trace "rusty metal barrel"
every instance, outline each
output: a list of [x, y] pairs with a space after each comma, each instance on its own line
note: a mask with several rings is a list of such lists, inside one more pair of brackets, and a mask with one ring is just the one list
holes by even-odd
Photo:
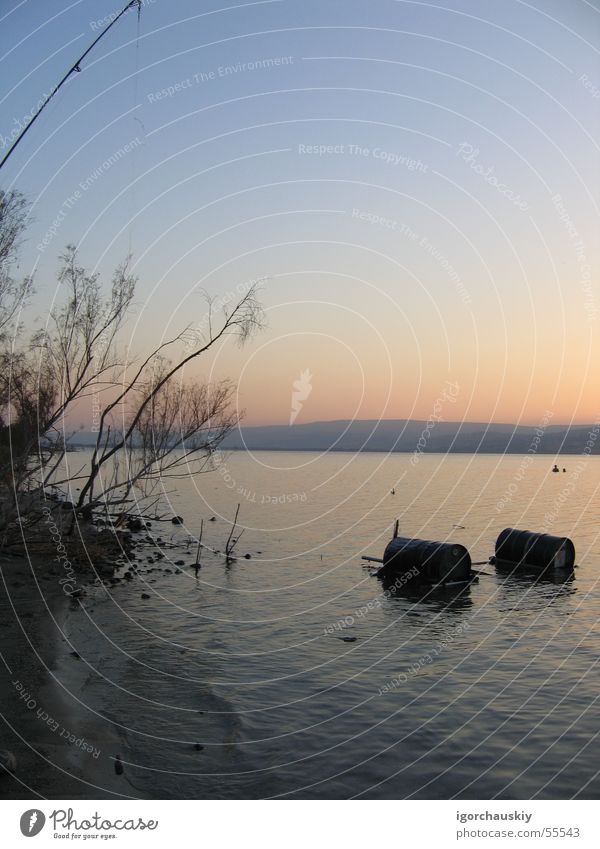
[[378, 573], [381, 577], [408, 576], [411, 571], [413, 580], [418, 583], [434, 584], [467, 581], [471, 578], [471, 560], [468, 550], [463, 546], [458, 544], [399, 537], [395, 537], [387, 545], [384, 553], [383, 564]]
[[575, 548], [573, 542], [568, 538], [510, 528], [506, 528], [499, 535], [496, 541], [495, 550], [496, 560], [544, 569], [552, 568], [561, 569], [573, 569], [575, 562]]

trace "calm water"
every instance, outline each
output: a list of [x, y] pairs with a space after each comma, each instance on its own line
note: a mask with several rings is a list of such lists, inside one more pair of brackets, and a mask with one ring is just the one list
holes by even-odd
[[[184, 529], [155, 525], [154, 531], [180, 548], [165, 548], [165, 561], [144, 566], [135, 582], [118, 584], [108, 596], [97, 588], [69, 624], [72, 639], [84, 659], [81, 698], [85, 705], [120, 724], [133, 794], [164, 797], [274, 797], [465, 798], [600, 797], [599, 610], [600, 548], [597, 509], [600, 459], [590, 459], [575, 479], [578, 457], [562, 457], [567, 473], [551, 474], [552, 458], [537, 456], [520, 477], [521, 456], [426, 456], [413, 468], [407, 455], [278, 453], [245, 454], [233, 452], [215, 473], [179, 482], [170, 497], [173, 512], [185, 517]], [[563, 582], [498, 575], [493, 566], [482, 567], [490, 574], [462, 592], [418, 598], [385, 596], [382, 584], [362, 567], [361, 553], [380, 555], [398, 516], [402, 534], [467, 544], [475, 561], [489, 558], [498, 532], [507, 526], [542, 529], [550, 512], [553, 532], [573, 538], [579, 563], [574, 579]], [[196, 535], [204, 518], [204, 542], [222, 551], [238, 500], [244, 532], [237, 548], [241, 559], [227, 568], [222, 555], [205, 553], [198, 579], [190, 568], [176, 571], [167, 559], [192, 562], [195, 550], [186, 551], [186, 537]]]

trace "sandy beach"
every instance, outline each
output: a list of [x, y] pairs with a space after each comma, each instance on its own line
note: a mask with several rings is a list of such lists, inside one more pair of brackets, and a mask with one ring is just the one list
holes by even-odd
[[3, 773], [0, 777], [0, 797], [5, 798], [47, 797], [52, 798], [118, 798], [138, 795], [129, 784], [126, 775], [116, 775], [114, 758], [119, 752], [120, 739], [117, 730], [106, 720], [93, 714], [79, 702], [79, 677], [70, 671], [75, 664], [80, 664], [65, 634], [65, 625], [70, 615], [78, 614], [79, 600], [68, 597], [59, 582], [59, 574], [45, 561], [30, 562], [27, 558], [11, 557], [0, 561], [0, 686], [2, 693], [0, 748], [11, 751], [16, 756], [17, 768], [15, 774]]
[[[45, 558], [6, 556], [0, 561], [0, 690], [2, 694], [0, 748], [16, 756], [17, 772], [0, 774], [0, 798], [150, 798], [187, 792], [220, 796], [219, 779], [211, 779], [235, 768], [237, 721], [230, 705], [205, 684], [194, 685], [176, 696], [185, 717], [194, 716], [193, 729], [183, 732], [176, 715], [152, 697], [152, 686], [144, 682], [137, 694], [131, 688], [150, 660], [168, 676], [172, 661], [161, 656], [161, 644], [142, 637], [143, 650], [150, 652], [146, 660], [134, 656], [127, 647], [133, 631], [139, 630], [125, 609], [148, 605], [149, 592], [160, 592], [158, 585], [168, 577], [184, 580], [189, 570], [178, 568], [173, 561], [186, 553], [186, 546], [176, 547], [163, 563], [150, 565], [152, 551], [158, 547], [138, 540], [138, 552], [130, 557], [130, 566], [117, 567], [115, 577], [100, 579], [91, 572], [77, 568], [65, 584], [64, 569]], [[202, 663], [204, 681], [211, 678], [211, 663]], [[166, 769], [175, 785], [165, 784], [161, 774]], [[175, 646], [172, 652], [180, 659], [184, 651]], [[185, 792], [177, 786], [179, 768]], [[196, 708], [182, 707], [187, 698]]]

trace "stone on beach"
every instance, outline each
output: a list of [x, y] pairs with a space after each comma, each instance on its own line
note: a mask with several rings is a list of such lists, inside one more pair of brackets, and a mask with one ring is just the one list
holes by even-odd
[[17, 768], [16, 756], [11, 752], [7, 750], [0, 750], [0, 776], [9, 773], [15, 773]]

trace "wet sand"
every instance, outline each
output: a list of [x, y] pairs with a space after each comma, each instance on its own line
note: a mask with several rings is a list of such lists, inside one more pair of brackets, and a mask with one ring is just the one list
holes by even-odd
[[[230, 705], [204, 684], [188, 685], [175, 695], [175, 708], [153, 699], [156, 676], [151, 667], [168, 672], [178, 660], [185, 662], [181, 648], [150, 639], [125, 610], [140, 604], [142, 590], [151, 591], [147, 572], [153, 585], [179, 571], [171, 561], [149, 568], [145, 544], [140, 542], [134, 577], [126, 581], [123, 566], [106, 586], [89, 573], [76, 574], [76, 590], [83, 594], [75, 599], [63, 590], [64, 572], [47, 560], [12, 557], [0, 558], [0, 748], [14, 753], [18, 766], [14, 776], [0, 768], [0, 798], [102, 799], [107, 798], [221, 798], [231, 791], [221, 785], [221, 777], [231, 771], [244, 771], [237, 745], [238, 721]], [[143, 653], [137, 660], [122, 649], [134, 632]], [[202, 709], [176, 709], [188, 701]], [[203, 667], [203, 678], [210, 679], [210, 667]], [[118, 755], [124, 769], [115, 763]]]
[[30, 562], [27, 558], [11, 557], [0, 560], [0, 749], [7, 749], [16, 756], [17, 766], [15, 775], [0, 770], [0, 798], [107, 798], [136, 797], [140, 794], [130, 785], [126, 774], [116, 775], [114, 759], [122, 742], [115, 726], [86, 709], [79, 701], [77, 678], [69, 670], [81, 661], [76, 657], [65, 635], [65, 623], [69, 615], [77, 612], [79, 601], [68, 596], [61, 587], [59, 573], [45, 560]]

